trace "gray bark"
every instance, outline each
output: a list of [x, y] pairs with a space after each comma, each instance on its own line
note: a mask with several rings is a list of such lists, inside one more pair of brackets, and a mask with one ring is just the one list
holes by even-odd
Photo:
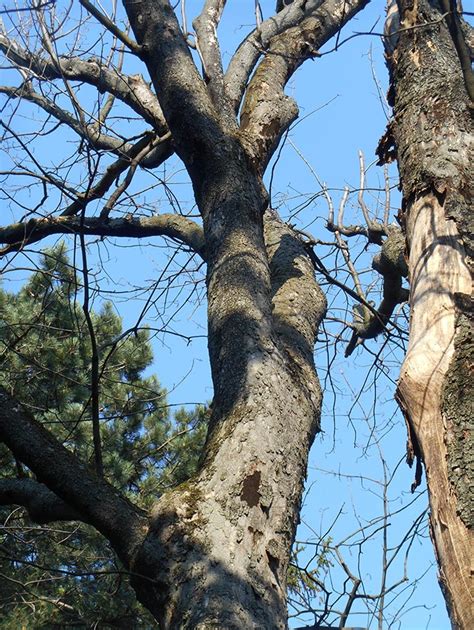
[[[402, 369], [397, 394], [409, 428], [409, 462], [416, 458], [425, 465], [431, 508], [431, 532], [440, 567], [440, 583], [445, 595], [453, 627], [467, 630], [474, 626], [472, 578], [473, 521], [471, 508], [473, 463], [472, 427], [472, 381], [469, 377], [467, 355], [473, 348], [471, 290], [472, 268], [472, 201], [474, 193], [472, 103], [469, 96], [469, 83], [450, 25], [441, 3], [425, 0], [415, 3], [404, 0], [399, 2], [401, 30], [397, 46], [389, 56], [395, 117], [392, 129], [398, 156], [404, 199], [402, 218], [407, 242], [411, 313], [409, 348]], [[414, 486], [420, 482], [420, 466]]]
[[[149, 608], [157, 615], [163, 628], [183, 627], [204, 628], [219, 626], [229, 628], [286, 628], [286, 576], [288, 556], [297, 523], [308, 450], [319, 425], [321, 394], [314, 368], [312, 349], [316, 332], [325, 310], [325, 300], [314, 279], [311, 264], [298, 237], [269, 212], [265, 223], [271, 275], [262, 255], [263, 241], [253, 252], [238, 239], [224, 248], [229, 261], [222, 260], [218, 271], [211, 270], [209, 281], [209, 308], [211, 351], [215, 389], [210, 432], [202, 468], [196, 479], [164, 497], [156, 506], [152, 517], [150, 531], [134, 566], [134, 572], [148, 575], [163, 585], [158, 600], [149, 601], [150, 592], [146, 584], [136, 583], [136, 588]], [[240, 257], [245, 258], [245, 276], [258, 279], [254, 287], [243, 281]]]

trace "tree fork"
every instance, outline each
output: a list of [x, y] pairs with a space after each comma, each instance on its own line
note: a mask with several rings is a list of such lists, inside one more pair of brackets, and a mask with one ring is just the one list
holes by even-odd
[[[147, 579], [134, 578], [134, 587], [141, 602], [154, 614], [163, 629], [225, 627], [231, 629], [260, 627], [286, 629], [286, 577], [290, 551], [296, 530], [309, 450], [320, 423], [321, 393], [313, 359], [313, 346], [327, 303], [316, 281], [312, 264], [299, 237], [269, 209], [262, 219], [259, 177], [247, 172], [247, 179], [233, 184], [227, 183], [221, 190], [218, 179], [201, 198], [209, 249], [215, 254], [208, 262], [209, 343], [215, 394], [208, 438], [200, 470], [190, 481], [162, 497], [153, 510], [149, 532], [130, 569], [136, 575], [145, 575]], [[229, 172], [238, 175], [239, 167], [228, 164]], [[220, 230], [226, 225], [224, 240]]]

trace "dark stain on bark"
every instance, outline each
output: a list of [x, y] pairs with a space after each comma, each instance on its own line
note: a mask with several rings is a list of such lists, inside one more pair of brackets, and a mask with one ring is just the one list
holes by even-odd
[[261, 478], [261, 472], [257, 470], [253, 473], [244, 479], [242, 487], [241, 495], [241, 499], [247, 503], [249, 507], [254, 507], [258, 505], [260, 497], [259, 491]]
[[378, 159], [377, 165], [381, 166], [385, 164], [389, 164], [397, 159], [397, 148], [394, 136], [394, 120], [388, 123], [384, 135], [380, 139], [376, 151]]

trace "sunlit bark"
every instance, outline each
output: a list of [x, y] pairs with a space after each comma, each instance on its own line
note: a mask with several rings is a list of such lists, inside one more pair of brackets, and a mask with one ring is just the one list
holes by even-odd
[[[473, 531], [474, 521], [472, 487], [473, 464], [472, 425], [474, 402], [469, 366], [473, 351], [471, 285], [472, 257], [472, 201], [474, 192], [472, 115], [473, 105], [469, 97], [469, 84], [441, 3], [422, 1], [400, 3], [400, 23], [402, 28], [397, 45], [389, 57], [395, 113], [393, 129], [404, 195], [404, 206], [400, 217], [405, 228], [410, 285], [410, 340], [398, 387], [398, 398], [407, 421], [409, 436], [409, 462], [416, 458], [425, 466], [431, 506], [431, 532], [440, 568], [440, 583], [445, 595], [453, 627], [467, 630], [474, 626], [472, 571], [474, 542]], [[419, 465], [415, 485], [419, 483], [420, 469]]]

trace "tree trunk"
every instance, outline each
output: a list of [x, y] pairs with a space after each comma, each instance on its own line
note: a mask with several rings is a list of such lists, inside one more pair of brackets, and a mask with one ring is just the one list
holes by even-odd
[[[169, 2], [124, 2], [174, 140], [175, 150], [187, 167], [203, 222], [207, 268], [208, 342], [214, 393], [208, 437], [199, 472], [190, 481], [164, 496], [155, 507], [146, 538], [132, 565], [136, 594], [160, 622], [162, 628], [286, 628], [286, 574], [298, 517], [309, 448], [319, 427], [321, 394], [313, 360], [314, 341], [327, 304], [315, 278], [312, 264], [299, 237], [267, 207], [268, 196], [261, 181], [261, 167], [268, 159], [267, 153], [296, 115], [295, 107], [286, 106], [290, 98], [281, 99], [282, 106], [264, 109], [278, 118], [273, 125], [263, 125], [260, 136], [240, 131], [226, 92], [222, 91], [223, 76], [218, 63], [209, 62], [207, 70], [215, 75], [209, 90], [200, 78]], [[286, 66], [291, 62], [284, 58], [283, 79], [274, 83], [281, 93], [290, 74]], [[272, 137], [263, 139], [263, 130]]]
[[210, 431], [199, 475], [162, 498], [155, 508], [148, 535], [131, 569], [159, 584], [152, 589], [148, 579], [135, 579], [135, 587], [141, 601], [153, 612], [163, 628], [286, 628], [286, 576], [290, 551], [296, 529], [309, 449], [319, 427], [321, 395], [313, 361], [313, 348], [318, 326], [325, 312], [325, 299], [315, 280], [313, 267], [299, 239], [270, 209], [265, 212], [265, 237], [263, 232], [261, 188], [257, 176], [229, 163], [224, 181], [211, 183], [201, 197], [201, 210], [205, 218], [208, 251], [213, 252], [208, 260], [209, 344], [214, 390]]
[[[410, 295], [411, 311], [409, 348], [402, 367], [398, 390], [398, 399], [408, 423], [408, 461], [418, 460], [415, 488], [420, 482], [421, 461], [425, 466], [431, 509], [431, 533], [440, 569], [440, 583], [445, 596], [453, 627], [467, 630], [474, 627], [472, 579], [474, 507], [472, 493], [474, 463], [471, 436], [474, 399], [469, 371], [473, 347], [471, 288], [472, 252], [472, 200], [473, 196], [472, 107], [468, 92], [470, 78], [462, 67], [455, 43], [455, 33], [440, 3], [426, 0], [399, 2], [402, 28], [397, 47], [389, 58], [395, 114], [393, 129], [403, 190], [404, 202], [401, 218], [405, 231], [411, 291]], [[459, 17], [451, 15], [453, 22]]]

